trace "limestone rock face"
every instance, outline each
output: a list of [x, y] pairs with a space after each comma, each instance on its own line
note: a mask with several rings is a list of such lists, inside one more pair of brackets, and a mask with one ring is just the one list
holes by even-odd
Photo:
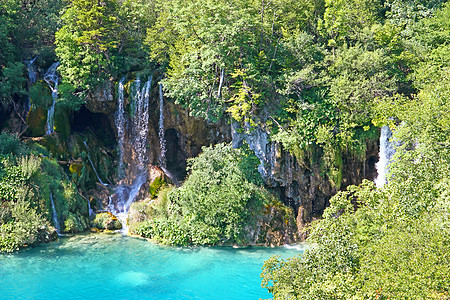
[[[280, 144], [270, 140], [269, 134], [265, 129], [260, 127], [254, 128], [241, 128], [236, 123], [232, 123], [232, 141], [234, 147], [240, 147], [245, 140], [249, 146], [261, 162], [258, 169], [264, 180], [267, 185], [279, 191], [283, 202], [294, 208], [298, 216], [297, 223], [300, 227], [312, 220], [314, 216], [319, 216], [327, 206], [329, 198], [335, 194], [337, 190], [327, 178], [320, 166], [320, 161], [313, 163], [298, 162], [296, 158], [290, 153], [284, 150]], [[378, 144], [375, 142], [368, 145], [366, 153], [366, 157], [365, 161], [358, 160], [353, 158], [343, 157], [343, 164], [341, 189], [352, 184], [359, 184], [364, 178], [371, 179], [375, 178], [376, 172], [374, 165], [377, 160], [378, 150]]]
[[299, 241], [299, 236], [297, 233], [297, 228], [293, 209], [277, 201], [273, 201], [270, 205], [266, 205], [264, 209], [255, 216], [255, 221], [252, 225], [245, 228], [245, 243], [251, 245], [268, 246], [272, 247], [287, 244], [291, 244]]
[[113, 113], [116, 109], [116, 103], [114, 95], [115, 95], [114, 90], [114, 82], [108, 81], [101, 86], [90, 92], [87, 98], [86, 106], [91, 112], [96, 113], [101, 113], [108, 114]]

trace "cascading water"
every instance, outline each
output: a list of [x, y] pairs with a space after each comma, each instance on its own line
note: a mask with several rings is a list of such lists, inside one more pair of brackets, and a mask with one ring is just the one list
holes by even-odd
[[160, 148], [160, 163], [162, 167], [166, 167], [166, 145], [164, 127], [164, 106], [163, 108], [164, 103], [162, 87], [162, 84], [159, 84], [159, 94], [160, 100], [159, 107], [160, 111], [159, 120], [159, 128]]
[[86, 198], [88, 206], [89, 217], [93, 216], [94, 214], [94, 212], [92, 208], [91, 207], [90, 201], [87, 199]]
[[86, 148], [88, 159], [91, 165], [98, 180], [101, 185], [106, 186], [107, 186], [107, 184], [103, 182], [99, 176], [97, 171], [92, 161], [89, 153], [89, 149], [87, 144], [84, 140], [83, 142]]
[[52, 208], [52, 217], [55, 227], [56, 230], [59, 235], [61, 232], [60, 222], [59, 222], [57, 213], [54, 202], [53, 197], [51, 191], [50, 193], [50, 197]]
[[44, 76], [44, 80], [46, 81], [50, 88], [52, 92], [52, 103], [48, 111], [47, 115], [46, 134], [51, 134], [54, 130], [54, 116], [55, 104], [58, 94], [58, 87], [59, 79], [57, 73], [57, 67], [59, 66], [59, 62], [56, 62], [51, 65], [47, 71]]
[[146, 150], [147, 143], [148, 127], [149, 114], [148, 110], [149, 104], [150, 89], [152, 80], [152, 76], [147, 80], [141, 90], [140, 88], [141, 82], [139, 78], [135, 81], [135, 90], [133, 118], [133, 125], [134, 133], [133, 131], [134, 140], [135, 144], [134, 145], [139, 164], [139, 168], [143, 167], [146, 161], [147, 148]]
[[386, 175], [389, 169], [389, 164], [392, 158], [395, 153], [395, 148], [394, 150], [393, 143], [389, 141], [392, 137], [392, 132], [388, 125], [381, 127], [380, 142], [379, 160], [376, 165], [378, 175], [375, 180], [376, 186], [380, 188], [387, 183]]
[[117, 129], [118, 141], [119, 152], [118, 173], [119, 178], [122, 179], [125, 175], [123, 159], [125, 131], [125, 126], [126, 118], [125, 120], [124, 99], [124, 84], [125, 78], [123, 78], [119, 81], [118, 90], [118, 108], [116, 112], [115, 124]]
[[37, 79], [37, 73], [34, 66], [34, 62], [36, 61], [37, 57], [36, 55], [36, 57], [30, 60], [25, 61], [25, 64], [27, 69], [29, 81], [30, 86], [31, 85], [35, 83]]
[[[128, 211], [138, 194], [142, 186], [147, 180], [146, 164], [147, 158], [147, 142], [148, 130], [149, 114], [148, 110], [149, 106], [150, 90], [152, 79], [151, 75], [141, 89], [141, 79], [136, 79], [133, 89], [133, 114], [131, 131], [132, 135], [131, 139], [137, 160], [137, 164], [129, 167], [137, 174], [133, 180], [131, 185], [122, 184], [116, 187], [117, 202], [110, 201], [109, 206], [109, 210], [118, 217], [122, 224], [122, 232], [127, 233], [126, 220]], [[115, 121], [118, 132], [119, 146], [123, 151], [125, 131], [125, 121], [123, 101], [123, 80], [119, 85], [119, 107], [116, 115], [123, 119]]]
[[[30, 60], [25, 61], [25, 63], [27, 70], [28, 74], [28, 78], [29, 86], [33, 85], [37, 80], [37, 73], [35, 69], [34, 65], [33, 65], [37, 58], [37, 55], [36, 57]], [[25, 109], [28, 116], [28, 113], [31, 107], [31, 103], [30, 98], [28, 95], [27, 101], [25, 105]]]

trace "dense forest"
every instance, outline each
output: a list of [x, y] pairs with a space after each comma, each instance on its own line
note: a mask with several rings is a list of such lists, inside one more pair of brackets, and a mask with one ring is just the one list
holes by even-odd
[[[280, 244], [304, 240], [311, 246], [303, 255], [284, 260], [274, 257], [264, 263], [261, 284], [279, 299], [450, 299], [450, 4], [444, 0], [186, 0], [4, 0], [0, 1], [0, 197], [0, 252], [10, 252], [25, 246], [55, 239], [57, 232], [81, 232], [90, 228], [91, 207], [99, 213], [92, 223], [102, 230], [115, 219], [107, 205], [113, 199], [111, 186], [128, 183], [131, 193], [145, 165], [146, 177], [135, 191], [139, 201], [131, 206], [129, 221], [130, 231], [168, 245], [213, 245]], [[375, 162], [371, 156], [379, 147], [380, 127], [392, 130], [395, 153], [389, 165], [386, 184], [374, 185]], [[139, 93], [161, 100], [159, 137], [157, 120], [147, 113], [143, 124], [133, 121], [139, 112]], [[122, 109], [131, 127], [140, 125], [147, 132], [134, 140], [119, 126], [110, 130]], [[161, 122], [163, 94], [174, 121], [171, 131]], [[157, 99], [145, 108], [158, 111]], [[130, 167], [132, 160], [141, 166], [134, 170]], [[155, 134], [147, 133], [149, 125], [155, 127]], [[142, 88], [140, 78], [150, 78]], [[142, 146], [132, 151], [128, 143]], [[55, 214], [62, 224], [55, 224]]]

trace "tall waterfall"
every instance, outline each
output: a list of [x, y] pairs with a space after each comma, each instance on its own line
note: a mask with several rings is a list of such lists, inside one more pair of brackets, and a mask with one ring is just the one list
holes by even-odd
[[83, 142], [86, 148], [88, 159], [91, 165], [98, 180], [101, 185], [106, 186], [108, 185], [104, 183], [99, 176], [97, 171], [92, 161], [89, 153], [89, 149], [87, 144], [84, 140]]
[[160, 100], [159, 107], [160, 111], [159, 118], [159, 128], [160, 148], [160, 163], [162, 167], [166, 167], [166, 145], [164, 127], [164, 106], [163, 108], [164, 103], [162, 87], [162, 84], [159, 84], [159, 94]]
[[61, 234], [61, 229], [60, 222], [59, 222], [57, 213], [54, 202], [53, 197], [51, 191], [50, 193], [50, 197], [52, 208], [52, 217], [56, 230], [58, 234]]
[[58, 94], [58, 87], [59, 79], [57, 73], [57, 67], [59, 66], [59, 62], [54, 62], [49, 68], [46, 72], [44, 76], [44, 80], [46, 81], [50, 88], [52, 92], [52, 104], [49, 109], [47, 115], [46, 134], [51, 134], [54, 130], [54, 116], [55, 104]]
[[137, 155], [140, 169], [144, 167], [146, 160], [147, 149], [146, 148], [147, 144], [148, 126], [149, 114], [148, 110], [149, 104], [150, 89], [152, 80], [152, 76], [150, 76], [141, 89], [141, 82], [139, 78], [135, 80], [135, 87], [133, 119], [133, 134], [134, 138], [136, 155]]
[[381, 128], [379, 157], [379, 160], [376, 165], [378, 175], [375, 181], [377, 187], [380, 188], [387, 183], [386, 175], [389, 169], [389, 164], [392, 158], [395, 153], [395, 148], [394, 150], [393, 143], [389, 141], [392, 137], [392, 132], [387, 124]]
[[[133, 111], [131, 134], [131, 141], [136, 157], [136, 165], [130, 166], [131, 172], [135, 176], [132, 180], [132, 184], [121, 184], [117, 186], [115, 191], [117, 196], [117, 202], [110, 201], [109, 210], [119, 218], [123, 227], [122, 232], [127, 232], [126, 223], [127, 214], [130, 207], [139, 193], [141, 188], [145, 183], [147, 179], [147, 144], [149, 113], [149, 105], [150, 91], [152, 80], [151, 75], [141, 88], [141, 80], [136, 78], [132, 91], [132, 113]], [[119, 84], [119, 89], [118, 98], [119, 106], [116, 114], [116, 123], [118, 134], [120, 152], [119, 172], [123, 161], [123, 156], [125, 132], [125, 118], [123, 92], [123, 79]]]
[[[34, 66], [34, 62], [36, 61], [37, 57], [36, 55], [36, 57], [30, 60], [26, 60], [25, 63], [27, 69], [28, 75], [28, 80], [29, 86], [33, 85], [37, 80], [37, 73]], [[31, 103], [30, 98], [28, 95], [27, 101], [25, 105], [26, 115], [28, 115], [28, 113], [31, 107]]]
[[125, 76], [119, 81], [118, 90], [118, 107], [116, 112], [115, 123], [117, 129], [118, 141], [119, 153], [118, 174], [120, 180], [125, 176], [125, 172], [124, 167], [123, 158], [125, 131], [125, 126], [126, 118], [125, 120], [124, 99], [124, 86]]

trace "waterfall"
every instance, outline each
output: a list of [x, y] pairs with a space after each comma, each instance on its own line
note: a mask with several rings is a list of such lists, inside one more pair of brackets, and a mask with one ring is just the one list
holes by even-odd
[[57, 67], [59, 66], [59, 62], [54, 62], [49, 68], [46, 72], [44, 76], [44, 80], [46, 81], [50, 88], [52, 92], [52, 103], [49, 109], [48, 110], [47, 117], [46, 134], [51, 134], [54, 130], [54, 118], [55, 102], [57, 98], [58, 94], [58, 87], [59, 79], [57, 73]]
[[218, 93], [218, 98], [221, 98], [222, 94], [222, 89], [224, 77], [224, 69], [221, 69], [221, 71], [219, 85], [217, 95]]
[[[131, 172], [135, 172], [136, 175], [131, 184], [121, 184], [116, 187], [115, 192], [117, 196], [117, 200], [114, 204], [111, 198], [108, 207], [110, 211], [118, 217], [122, 224], [122, 232], [127, 233], [126, 220], [128, 211], [131, 205], [135, 200], [142, 186], [146, 183], [147, 179], [146, 162], [147, 164], [147, 144], [149, 113], [149, 105], [150, 91], [152, 80], [151, 75], [141, 88], [141, 81], [139, 78], [135, 80], [133, 87], [132, 98], [132, 113], [133, 111], [131, 134], [131, 142], [134, 149], [137, 164], [131, 167]], [[123, 156], [125, 132], [125, 118], [123, 92], [123, 85], [124, 79], [119, 83], [118, 100], [118, 109], [116, 113], [116, 125], [118, 133], [119, 145], [120, 153], [119, 172], [123, 172]]]
[[58, 236], [61, 232], [60, 222], [59, 222], [57, 213], [54, 202], [53, 197], [51, 191], [50, 193], [50, 197], [52, 208], [52, 217], [56, 230], [58, 234]]
[[134, 146], [138, 160], [140, 169], [143, 169], [146, 161], [148, 126], [149, 114], [148, 110], [149, 104], [150, 89], [152, 80], [152, 76], [151, 75], [145, 83], [141, 90], [140, 88], [141, 82], [139, 78], [135, 80], [134, 112], [133, 118], [134, 140]]
[[163, 97], [162, 84], [159, 84], [159, 94], [160, 100], [159, 107], [160, 111], [159, 120], [159, 128], [160, 148], [160, 163], [162, 167], [166, 167], [166, 145], [164, 127], [164, 106], [163, 108], [164, 102]]
[[393, 143], [389, 141], [392, 137], [392, 132], [388, 125], [381, 127], [380, 141], [379, 160], [376, 165], [378, 175], [375, 181], [377, 187], [380, 188], [387, 183], [386, 175], [389, 169], [389, 164], [395, 152], [393, 145]]
[[118, 108], [116, 112], [115, 124], [117, 129], [118, 141], [119, 153], [118, 174], [120, 180], [125, 176], [125, 172], [124, 167], [123, 158], [125, 131], [125, 124], [126, 118], [125, 120], [124, 99], [124, 86], [125, 76], [119, 81], [118, 92]]
[[88, 207], [89, 217], [93, 216], [94, 214], [94, 212], [92, 208], [91, 209], [91, 205], [89, 199], [85, 199], [87, 200]]
[[127, 224], [126, 218], [127, 220], [128, 211], [132, 203], [133, 203], [141, 188], [145, 183], [147, 179], [147, 175], [145, 172], [141, 172], [135, 179], [131, 186], [121, 185], [116, 188], [116, 194], [118, 195], [119, 201], [115, 207], [110, 197], [109, 210], [119, 219], [122, 224], [122, 228], [121, 232], [127, 235], [128, 231]]
[[25, 63], [27, 69], [29, 81], [29, 84], [32, 85], [37, 81], [37, 73], [35, 69], [34, 65], [33, 65], [37, 58], [37, 55], [36, 57], [30, 60], [26, 60]]
[[106, 186], [108, 185], [104, 183], [99, 176], [97, 171], [92, 161], [89, 153], [89, 149], [87, 144], [84, 140], [83, 142], [86, 148], [87, 152], [88, 159], [91, 165], [98, 180], [101, 185]]
[[[37, 55], [36, 57], [30, 60], [26, 60], [25, 63], [27, 69], [28, 75], [28, 80], [29, 86], [33, 85], [37, 80], [37, 73], [35, 69], [34, 65], [33, 65], [37, 58]], [[26, 115], [27, 116], [29, 111], [31, 107], [31, 103], [30, 98], [28, 95], [27, 101], [25, 105]]]

